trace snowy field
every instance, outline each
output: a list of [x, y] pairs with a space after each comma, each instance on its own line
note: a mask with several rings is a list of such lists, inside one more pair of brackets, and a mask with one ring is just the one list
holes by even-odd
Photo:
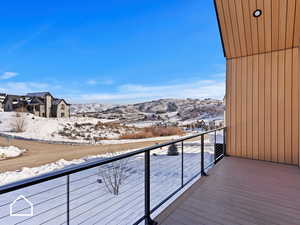
[[[23, 138], [46, 141], [66, 142], [81, 143], [91, 143], [91, 137], [87, 138], [88, 135], [102, 135], [107, 138], [117, 138], [118, 136], [115, 131], [116, 130], [111, 130], [107, 127], [102, 127], [104, 128], [93, 132], [91, 127], [101, 123], [113, 122], [112, 120], [100, 119], [85, 117], [56, 118], [48, 118], [38, 117], [28, 113], [23, 113], [21, 114], [24, 119], [25, 123], [23, 132], [14, 132], [14, 121], [16, 121], [16, 113], [12, 112], [0, 112], [0, 133]], [[82, 137], [77, 137], [70, 135], [69, 137], [63, 136], [59, 133], [66, 129], [66, 128], [70, 129], [75, 134], [82, 135]], [[79, 126], [82, 124], [86, 124], [91, 125], [84, 130], [80, 130], [76, 125]], [[117, 132], [123, 132], [118, 130]]]
[[[71, 224], [98, 224], [127, 225], [132, 224], [137, 220], [144, 215], [144, 154], [140, 154], [123, 160], [125, 178], [120, 187], [120, 191], [119, 195], [114, 195], [110, 193], [104, 184], [104, 182], [100, 183], [98, 179], [103, 179], [103, 171], [110, 171], [112, 164], [94, 168], [70, 175], [70, 214]], [[66, 224], [66, 176], [58, 179], [40, 184], [0, 196], [0, 224], [24, 224], [28, 225], [47, 224], [59, 225], [60, 224]], [[151, 208], [153, 208], [178, 188], [181, 186], [181, 154], [177, 156], [167, 156], [167, 147], [160, 149], [151, 151]], [[199, 141], [184, 142], [184, 183], [200, 172], [200, 166], [201, 158]], [[28, 198], [34, 204], [34, 217], [9, 217], [9, 204], [21, 194]], [[36, 175], [43, 171], [50, 171], [74, 164], [108, 157], [110, 155], [99, 155], [71, 162], [61, 161], [54, 164], [32, 169], [32, 175]], [[213, 145], [208, 143], [213, 139], [208, 137], [205, 146], [205, 166], [209, 166], [213, 162], [214, 156], [213, 149]], [[20, 203], [14, 210], [23, 213], [27, 211], [26, 206]], [[0, 175], [0, 182], [4, 179], [8, 182], [12, 181]], [[14, 172], [11, 176], [17, 176], [18, 172]], [[180, 154], [181, 149], [178, 146]]]
[[[4, 160], [4, 159], [17, 157], [23, 154], [26, 150], [23, 150], [18, 148], [14, 146], [9, 146], [7, 147], [0, 147], [0, 160]], [[1, 184], [1, 177], [0, 179], [0, 186]]]
[[[115, 120], [99, 119], [88, 117], [55, 118], [44, 118], [35, 116], [31, 114], [25, 113], [22, 114], [25, 120], [24, 132], [13, 132], [13, 125], [16, 118], [16, 113], [12, 112], [0, 112], [0, 133], [11, 136], [24, 138], [32, 140], [36, 140], [54, 142], [62, 142], [78, 144], [117, 144], [138, 142], [145, 141], [156, 141], [179, 138], [179, 136], [160, 137], [140, 139], [126, 139], [118, 140], [119, 136], [126, 133], [135, 132], [134, 128], [124, 126], [116, 127], [110, 126], [109, 123]], [[106, 140], [92, 141], [92, 137], [97, 137], [99, 136], [112, 140]], [[59, 133], [65, 130], [66, 129], [73, 135], [67, 136], [63, 136]], [[73, 134], [81, 135], [75, 137]]]
[[[0, 173], [0, 186], [9, 183], [24, 179], [29, 178], [40, 175], [45, 173], [64, 168], [68, 166], [74, 165], [86, 162], [91, 160], [105, 158], [113, 156], [109, 153], [107, 154], [102, 154], [90, 156], [85, 157], [80, 159], [76, 159], [69, 161], [62, 159], [55, 162], [36, 167], [31, 168], [25, 167], [20, 170], [16, 171], [9, 171]], [[21, 150], [13, 146], [8, 147], [0, 147], [0, 156], [1, 156], [1, 152], [5, 153], [7, 157], [15, 157], [19, 156], [27, 150]], [[214, 143], [214, 135], [210, 134], [204, 136], [206, 137], [204, 141], [206, 146], [208, 146]], [[218, 133], [216, 137], [216, 143], [223, 143], [223, 138], [222, 134]], [[132, 150], [125, 151], [118, 153], [113, 153], [117, 155], [123, 154], [127, 152], [131, 152], [138, 149], [130, 149]], [[199, 144], [199, 142], [195, 142], [195, 146]], [[190, 145], [193, 142], [189, 142]], [[186, 150], [189, 151], [189, 149]]]
[[[0, 132], [6, 134], [30, 139], [34, 139], [56, 141], [68, 141], [79, 142], [76, 140], [72, 140], [61, 136], [57, 133], [64, 128], [67, 123], [71, 124], [78, 123], [84, 123], [88, 122], [93, 124], [97, 124], [98, 119], [83, 117], [59, 118], [46, 118], [38, 117], [28, 113], [23, 113], [25, 120], [24, 132], [16, 133], [18, 132], [13, 132], [13, 123], [16, 119], [16, 113], [12, 112], [0, 112]], [[102, 122], [107, 122], [106, 120]]]

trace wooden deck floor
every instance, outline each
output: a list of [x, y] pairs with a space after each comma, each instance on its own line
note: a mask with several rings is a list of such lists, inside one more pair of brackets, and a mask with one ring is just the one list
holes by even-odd
[[266, 162], [230, 157], [226, 157], [214, 168], [210, 170], [209, 176], [197, 182], [186, 192], [155, 219], [159, 224], [166, 225], [274, 225], [300, 225], [300, 168]]

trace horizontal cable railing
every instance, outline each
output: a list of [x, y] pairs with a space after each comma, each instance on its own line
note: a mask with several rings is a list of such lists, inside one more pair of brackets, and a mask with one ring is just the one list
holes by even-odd
[[[206, 172], [225, 155], [226, 147], [225, 139], [226, 133], [226, 127], [152, 146], [142, 149], [122, 154], [87, 162], [31, 178], [0, 186], [0, 224], [85, 224], [157, 224], [150, 218], [159, 209], [194, 179], [201, 176], [206, 176]], [[28, 204], [13, 202], [20, 194], [33, 204]], [[30, 212], [33, 206], [33, 214], [26, 216], [11, 216]]]

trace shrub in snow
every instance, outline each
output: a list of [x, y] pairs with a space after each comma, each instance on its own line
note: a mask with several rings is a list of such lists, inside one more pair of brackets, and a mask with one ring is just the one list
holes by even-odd
[[183, 135], [184, 133], [180, 128], [176, 127], [164, 127], [156, 126], [152, 126], [150, 127], [146, 127], [141, 129], [139, 132], [135, 133], [125, 134], [120, 136], [120, 139], [140, 139], [145, 138], [160, 137], [176, 135]]
[[114, 195], [119, 195], [121, 185], [122, 185], [124, 181], [128, 176], [126, 173], [128, 161], [127, 159], [123, 159], [111, 163], [108, 165], [101, 166], [99, 169], [99, 174], [98, 183], [104, 183], [105, 186], [108, 191]]
[[16, 112], [16, 117], [22, 117], [21, 113], [20, 112]]
[[24, 132], [25, 130], [26, 123], [26, 119], [23, 114], [17, 112], [15, 117], [11, 124], [12, 128], [13, 131], [16, 132]]
[[170, 145], [168, 149], [168, 153], [166, 153], [170, 156], [176, 156], [180, 153], [178, 153], [178, 149], [176, 145], [175, 144], [171, 144], [173, 145]]

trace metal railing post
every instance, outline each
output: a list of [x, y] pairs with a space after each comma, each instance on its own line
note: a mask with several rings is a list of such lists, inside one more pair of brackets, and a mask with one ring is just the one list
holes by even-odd
[[70, 178], [69, 176], [71, 175], [67, 175], [67, 225], [70, 225]]
[[184, 185], [184, 144], [182, 140], [181, 145], [181, 187], [185, 186]]
[[215, 130], [214, 135], [214, 162], [216, 165], [216, 149], [217, 139], [216, 141], [217, 137], [217, 134]]
[[223, 155], [226, 156], [227, 156], [226, 151], [226, 134], [227, 136], [226, 129], [228, 128], [224, 128], [223, 131]]
[[150, 182], [150, 151], [146, 151], [145, 154], [145, 224], [148, 225], [156, 225], [157, 223], [151, 219], [151, 215], [150, 202], [151, 198], [150, 193], [150, 187], [151, 189]]
[[207, 174], [205, 172], [204, 157], [204, 136], [202, 133], [201, 138], [201, 176], [207, 176]]

